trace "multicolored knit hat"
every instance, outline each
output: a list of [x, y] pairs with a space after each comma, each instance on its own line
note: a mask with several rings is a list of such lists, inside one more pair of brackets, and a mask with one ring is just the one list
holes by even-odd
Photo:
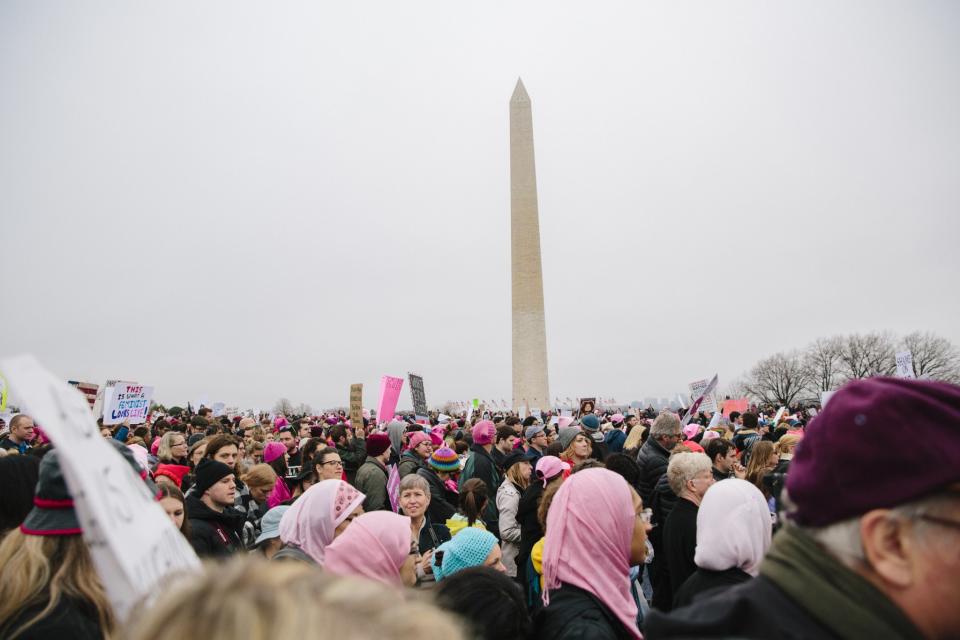
[[440, 545], [437, 549], [431, 561], [435, 578], [440, 581], [464, 569], [483, 565], [491, 551], [497, 543], [496, 537], [488, 531], [474, 527], [466, 527], [458, 532], [452, 539]]
[[460, 470], [460, 462], [456, 452], [448, 447], [440, 447], [432, 453], [429, 459], [429, 464], [435, 471], [451, 472]]

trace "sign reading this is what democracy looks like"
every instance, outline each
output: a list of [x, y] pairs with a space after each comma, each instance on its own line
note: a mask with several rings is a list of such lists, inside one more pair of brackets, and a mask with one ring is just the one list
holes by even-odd
[[106, 408], [104, 415], [104, 425], [114, 425], [122, 423], [128, 420], [131, 425], [145, 423], [153, 393], [153, 387], [144, 386], [134, 383], [118, 382], [114, 388], [109, 404]]

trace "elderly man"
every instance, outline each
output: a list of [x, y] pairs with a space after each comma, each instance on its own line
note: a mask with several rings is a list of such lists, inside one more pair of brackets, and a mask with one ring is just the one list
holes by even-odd
[[789, 496], [788, 522], [776, 536], [756, 578], [667, 615], [654, 613], [648, 617], [644, 637], [884, 638], [960, 638], [960, 552], [960, 387], [942, 383], [884, 378], [853, 381], [837, 392], [822, 413], [813, 420], [792, 461], [785, 487]]

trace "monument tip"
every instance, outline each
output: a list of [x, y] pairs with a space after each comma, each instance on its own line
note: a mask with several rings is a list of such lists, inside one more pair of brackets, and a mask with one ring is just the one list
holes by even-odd
[[525, 101], [529, 102], [529, 97], [527, 93], [521, 78], [518, 77], [517, 83], [514, 91], [511, 98], [511, 102]]

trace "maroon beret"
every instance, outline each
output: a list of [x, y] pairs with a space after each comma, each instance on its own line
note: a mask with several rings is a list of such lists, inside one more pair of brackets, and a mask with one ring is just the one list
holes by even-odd
[[871, 378], [850, 382], [835, 393], [825, 408], [810, 423], [789, 467], [785, 488], [796, 509], [788, 515], [799, 525], [814, 527], [826, 526], [880, 508], [890, 508], [923, 497], [960, 480], [960, 387], [946, 383], [890, 378]]
[[380, 433], [375, 433], [368, 436], [366, 440], [366, 453], [370, 456], [376, 457], [385, 452], [391, 445], [391, 441], [388, 434]]

